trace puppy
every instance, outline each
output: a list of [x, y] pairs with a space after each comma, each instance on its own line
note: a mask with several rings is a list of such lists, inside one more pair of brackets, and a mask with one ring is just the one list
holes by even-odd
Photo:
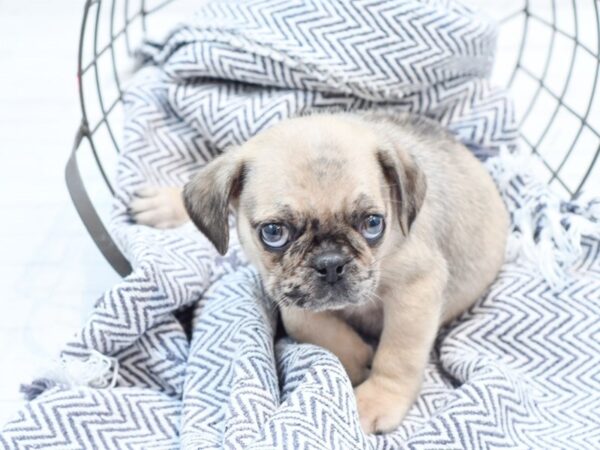
[[[361, 424], [365, 432], [387, 432], [397, 427], [418, 395], [424, 371], [438, 328], [471, 306], [495, 278], [503, 261], [508, 224], [507, 212], [490, 176], [472, 154], [436, 123], [420, 117], [377, 112], [314, 115], [287, 120], [255, 136], [245, 144], [222, 155], [201, 169], [183, 189], [183, 202], [190, 218], [223, 255], [227, 251], [229, 231], [227, 219], [230, 205], [236, 213], [239, 238], [248, 258], [260, 272], [267, 293], [281, 310], [282, 320], [287, 333], [298, 341], [316, 344], [330, 350], [339, 358], [353, 383]], [[137, 211], [157, 213], [150, 225], [167, 226], [187, 220], [178, 195], [168, 191], [157, 191], [137, 204]], [[375, 352], [365, 341], [380, 340]]]

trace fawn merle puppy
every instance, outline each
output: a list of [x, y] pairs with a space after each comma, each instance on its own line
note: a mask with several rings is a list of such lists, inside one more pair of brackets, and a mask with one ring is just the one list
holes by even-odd
[[[509, 217], [491, 178], [474, 156], [436, 123], [411, 115], [374, 112], [313, 115], [286, 120], [259, 134], [240, 147], [223, 154], [202, 168], [183, 189], [148, 189], [131, 206], [137, 222], [160, 227], [175, 226], [190, 218], [222, 254], [228, 250], [228, 215], [230, 206], [236, 212], [239, 238], [248, 257], [260, 273], [268, 294], [279, 307], [286, 332], [299, 341], [319, 345], [338, 356], [353, 383], [362, 427], [367, 432], [387, 432], [397, 427], [418, 394], [426, 362], [439, 327], [470, 307], [495, 278], [503, 260]], [[379, 339], [375, 350], [364, 340]]]

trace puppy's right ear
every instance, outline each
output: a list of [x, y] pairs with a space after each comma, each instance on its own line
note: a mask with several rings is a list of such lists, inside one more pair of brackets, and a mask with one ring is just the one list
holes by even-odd
[[219, 156], [202, 168], [185, 186], [183, 192], [184, 205], [191, 220], [198, 228], [211, 242], [223, 256], [227, 252], [229, 239], [228, 215], [230, 202], [239, 197], [242, 188], [245, 170], [245, 166], [234, 150], [232, 150]]

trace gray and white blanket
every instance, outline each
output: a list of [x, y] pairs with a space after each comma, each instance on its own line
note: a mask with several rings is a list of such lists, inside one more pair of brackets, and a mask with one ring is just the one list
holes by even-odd
[[[147, 53], [148, 64], [138, 72], [124, 97], [126, 114], [124, 150], [119, 161], [113, 231], [135, 270], [100, 298], [86, 324], [61, 353], [58, 366], [26, 389], [32, 399], [0, 432], [0, 443], [5, 448], [118, 449], [274, 448], [357, 449], [424, 448], [600, 448], [600, 236], [599, 201], [562, 203], [526, 172], [515, 154], [516, 130], [511, 105], [504, 91], [491, 86], [487, 80], [493, 63], [496, 28], [493, 23], [451, 0], [217, 0], [204, 5], [195, 17], [172, 32], [164, 44]], [[323, 349], [276, 336], [276, 316], [253, 269], [248, 266], [234, 235], [229, 253], [222, 258], [191, 224], [165, 232], [133, 224], [126, 209], [135, 190], [148, 185], [181, 185], [210, 158], [288, 116], [325, 109], [363, 109], [377, 106], [423, 114], [444, 124], [488, 165], [514, 219], [506, 262], [493, 287], [469, 311], [440, 332], [428, 366], [421, 395], [398, 430], [388, 435], [367, 436], [360, 429], [351, 385], [337, 358]], [[190, 304], [193, 308], [190, 338], [174, 312]]]

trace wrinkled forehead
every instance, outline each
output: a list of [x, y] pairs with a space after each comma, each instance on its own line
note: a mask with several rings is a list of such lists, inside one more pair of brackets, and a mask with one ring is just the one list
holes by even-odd
[[356, 222], [366, 214], [385, 214], [386, 210], [385, 205], [374, 196], [362, 191], [356, 195], [348, 194], [339, 201], [334, 201], [330, 198], [316, 201], [310, 194], [303, 192], [298, 195], [266, 196], [260, 195], [256, 197], [255, 201], [248, 202], [244, 205], [246, 214], [254, 224], [269, 222], [280, 222], [298, 224], [315, 219], [334, 227], [342, 222]]
[[291, 211], [305, 215], [324, 214], [333, 215], [353, 212], [359, 210], [377, 210], [381, 213], [385, 207], [382, 188], [383, 178], [375, 155], [379, 145], [377, 136], [369, 128], [358, 122], [325, 116], [300, 118], [287, 121], [264, 132], [251, 140], [245, 149], [248, 155], [248, 175], [243, 192], [245, 204], [252, 207], [247, 213], [252, 219], [261, 220], [267, 217], [281, 215]]
[[250, 166], [246, 184], [243, 191], [245, 212], [252, 221], [280, 220], [290, 221], [299, 215], [303, 217], [326, 217], [341, 219], [346, 218], [358, 213], [385, 213], [383, 176], [373, 156], [372, 161], [365, 160], [361, 165], [330, 155], [322, 155], [311, 158], [301, 158], [284, 165], [275, 164], [273, 159], [264, 164], [257, 161]]

